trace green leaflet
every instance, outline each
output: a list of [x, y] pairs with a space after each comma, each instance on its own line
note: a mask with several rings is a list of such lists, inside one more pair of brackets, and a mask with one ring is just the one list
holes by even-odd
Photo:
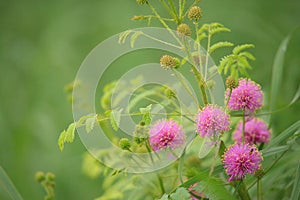
[[149, 105], [145, 108], [140, 108], [140, 113], [143, 114], [142, 119], [145, 123], [146, 125], [150, 125], [150, 124], [152, 120], [151, 112], [152, 104]]
[[299, 191], [300, 185], [300, 160], [298, 166], [296, 173], [296, 176], [295, 176], [293, 188], [291, 196], [291, 198], [289, 199], [294, 200], [298, 200], [300, 197], [300, 189]]
[[190, 194], [186, 188], [180, 187], [178, 188], [177, 188], [176, 192], [170, 195], [171, 199], [174, 200], [190, 200], [191, 198], [190, 199]]
[[242, 44], [244, 45], [239, 45], [234, 48], [233, 51], [232, 51], [234, 55], [236, 55], [240, 54], [240, 52], [246, 49], [250, 48], [254, 48], [254, 45], [252, 44]]
[[75, 123], [71, 123], [67, 129], [67, 130], [62, 131], [58, 139], [58, 145], [61, 151], [64, 149], [64, 144], [67, 143], [72, 143], [74, 141], [75, 135]]
[[131, 37], [130, 42], [131, 48], [133, 48], [136, 41], [139, 36], [143, 34], [143, 32], [139, 31], [135, 32]]
[[[282, 75], [284, 60], [287, 47], [288, 44], [291, 36], [291, 34], [288, 35], [288, 36], [284, 38], [284, 39], [281, 43], [278, 49], [275, 57], [273, 66], [272, 70], [272, 74], [271, 89], [269, 103], [270, 107], [270, 111], [276, 110], [275, 109], [277, 101], [278, 91], [279, 93], [279, 87], [281, 84]], [[271, 120], [270, 123], [271, 125]]]
[[267, 148], [269, 149], [269, 148], [279, 145], [280, 143], [285, 141], [293, 135], [296, 131], [296, 130], [300, 128], [300, 120], [296, 122], [285, 130], [272, 140], [271, 141]]
[[209, 138], [205, 137], [202, 141], [202, 143], [199, 150], [199, 154], [198, 155], [200, 159], [202, 159], [208, 155], [214, 147], [213, 143], [212, 145], [212, 140]]
[[226, 200], [231, 199], [229, 200], [233, 200], [237, 199], [225, 188], [225, 183], [219, 178], [209, 177], [208, 172], [199, 172], [197, 175], [192, 178], [181, 185], [181, 187], [183, 187], [187, 188], [194, 184], [194, 183], [198, 183], [199, 187], [204, 189], [204, 194], [211, 200]]
[[0, 184], [5, 190], [13, 200], [21, 200], [23, 199], [17, 190], [12, 182], [9, 177], [1, 166], [0, 167]]
[[88, 133], [93, 129], [95, 124], [97, 121], [97, 115], [95, 115], [90, 118], [86, 119], [85, 125], [86, 125], [85, 129], [86, 127], [86, 132]]
[[208, 52], [211, 54], [212, 53], [217, 49], [218, 49], [222, 47], [230, 47], [234, 45], [233, 43], [229, 42], [225, 41], [227, 42], [220, 42], [216, 43], [210, 47]]
[[112, 110], [110, 113], [110, 121], [113, 129], [116, 131], [119, 129], [119, 126], [121, 118], [121, 113], [123, 109], [122, 108], [118, 110]]
[[278, 153], [280, 153], [289, 149], [289, 145], [283, 145], [285, 146], [271, 147], [273, 148], [263, 149], [262, 152], [264, 158], [267, 157], [274, 155]]

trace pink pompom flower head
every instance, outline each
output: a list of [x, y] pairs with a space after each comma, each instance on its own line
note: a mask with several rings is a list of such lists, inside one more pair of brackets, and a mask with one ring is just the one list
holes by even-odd
[[214, 105], [208, 105], [203, 108], [203, 109], [199, 111], [198, 115], [196, 117], [196, 125], [197, 131], [200, 135], [202, 137], [212, 137], [220, 135], [222, 132], [227, 131], [230, 129], [230, 123], [229, 116], [221, 107]]
[[165, 120], [160, 120], [150, 127], [149, 134], [150, 132], [150, 136], [149, 140], [151, 148], [155, 151], [157, 151], [169, 148], [172, 150], [181, 147], [185, 144], [185, 135], [183, 131], [182, 126], [173, 120], [169, 120], [163, 119]]
[[254, 174], [261, 166], [262, 156], [260, 152], [258, 150], [255, 145], [245, 144], [235, 144], [231, 146], [230, 146], [223, 156], [223, 161], [226, 172], [229, 177], [228, 181], [239, 180], [243, 179], [248, 174]]
[[[262, 120], [257, 118], [253, 118], [248, 121], [246, 121], [245, 126], [245, 131], [244, 135], [245, 139], [245, 142], [251, 144], [264, 143], [268, 143], [270, 139], [271, 133], [271, 132], [268, 128], [267, 124]], [[240, 143], [242, 142], [243, 122], [240, 122], [237, 127], [234, 133], [233, 134], [233, 138], [236, 142]]]
[[229, 97], [228, 105], [229, 109], [234, 110], [243, 110], [247, 112], [247, 113], [251, 113], [258, 109], [262, 108], [263, 94], [260, 85], [254, 82], [249, 79], [240, 79], [239, 82], [238, 86], [232, 90], [231, 95], [230, 94], [230, 90], [228, 89], [226, 93], [226, 101], [227, 101]]

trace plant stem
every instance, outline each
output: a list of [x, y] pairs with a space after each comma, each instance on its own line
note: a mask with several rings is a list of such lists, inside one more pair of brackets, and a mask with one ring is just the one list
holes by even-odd
[[250, 196], [247, 189], [246, 188], [245, 184], [242, 179], [241, 182], [238, 188], [238, 193], [241, 199], [242, 200], [251, 200], [250, 197]]
[[244, 145], [245, 141], [245, 110], [243, 110], [243, 114], [242, 121], [243, 119], [242, 124], [243, 122], [242, 129], [242, 142]]
[[262, 200], [263, 199], [262, 196], [262, 192], [261, 181], [259, 177], [257, 180], [257, 200]]
[[156, 174], [158, 179], [159, 183], [160, 186], [162, 191], [162, 195], [165, 194], [165, 190], [162, 179], [161, 178], [159, 174]]
[[155, 15], [156, 15], [158, 19], [161, 23], [169, 32], [180, 45], [181, 47], [182, 45], [182, 44], [180, 40], [178, 38], [174, 33], [164, 21], [161, 17], [157, 12], [153, 6], [148, 2], [150, 1], [147, 1], [147, 3], [151, 10], [154, 14]]
[[208, 101], [206, 91], [205, 84], [202, 77], [200, 73], [197, 69], [194, 64], [194, 61], [192, 55], [190, 51], [190, 47], [185, 37], [184, 39], [183, 37], [184, 41], [184, 47], [187, 53], [188, 58], [191, 64], [194, 75], [195, 74], [197, 82], [198, 82], [199, 87], [202, 94], [202, 97], [204, 105], [208, 104]]
[[206, 48], [207, 53], [206, 54], [206, 58], [205, 69], [204, 80], [207, 80], [207, 72], [209, 55], [209, 51], [211, 40], [210, 26], [209, 24], [208, 33], [208, 38], [207, 42], [208, 40], [207, 46], [207, 50]]

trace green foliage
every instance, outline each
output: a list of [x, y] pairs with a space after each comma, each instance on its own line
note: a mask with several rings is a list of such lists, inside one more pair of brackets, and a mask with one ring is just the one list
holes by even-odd
[[152, 104], [149, 105], [145, 108], [140, 108], [140, 113], [143, 114], [142, 119], [145, 123], [145, 125], [150, 125], [150, 124], [152, 120], [151, 112]]
[[214, 34], [224, 32], [230, 32], [230, 29], [226, 27], [220, 23], [212, 23], [208, 24], [203, 24], [197, 32], [198, 36], [198, 38], [197, 42], [199, 42], [203, 39], [205, 38], [212, 37]]
[[143, 32], [139, 31], [128, 30], [123, 32], [119, 35], [119, 39], [118, 42], [119, 44], [123, 44], [127, 41], [126, 40], [130, 34], [132, 34], [130, 40], [130, 44], [131, 48], [133, 48], [135, 43], [139, 36], [143, 34]]
[[67, 130], [62, 131], [58, 139], [58, 144], [61, 151], [64, 149], [64, 144], [67, 143], [72, 143], [74, 141], [75, 135], [75, 129], [76, 123], [74, 122], [75, 123], [71, 123], [67, 129]]
[[86, 127], [86, 132], [88, 133], [94, 128], [95, 124], [97, 121], [97, 115], [95, 115], [90, 118], [86, 119], [86, 123], [85, 121]]
[[45, 174], [46, 173], [41, 172], [37, 172], [36, 174], [36, 178], [39, 183], [41, 184], [44, 189], [46, 193], [44, 200], [54, 200], [55, 196], [54, 191], [55, 183], [54, 178], [55, 180], [55, 175], [53, 173], [49, 172]]
[[300, 185], [300, 160], [299, 162], [296, 173], [293, 185], [293, 189], [292, 191], [291, 198], [289, 199], [294, 200], [298, 200], [300, 197], [300, 189], [299, 191]]
[[210, 47], [208, 51], [210, 55], [212, 53], [217, 49], [224, 47], [230, 47], [234, 45], [233, 43], [225, 41], [226, 42], [220, 42], [216, 43]]
[[254, 48], [254, 45], [250, 44], [246, 44], [242, 45], [239, 45], [234, 48], [232, 52], [232, 54], [226, 56], [221, 59], [219, 66], [219, 73], [223, 73], [226, 75], [230, 70], [230, 76], [235, 77], [233, 78], [237, 79], [241, 76], [240, 75], [249, 77], [247, 70], [253, 69], [249, 62], [249, 60], [255, 60], [255, 58], [251, 53], [243, 51], [250, 48]]
[[119, 129], [119, 126], [121, 118], [121, 114], [123, 110], [122, 108], [118, 110], [111, 110], [109, 113], [110, 120], [112, 128], [116, 131]]
[[289, 127], [281, 133], [278, 136], [271, 140], [270, 144], [268, 145], [268, 149], [269, 148], [279, 145], [279, 144], [287, 141], [287, 139], [289, 139], [300, 127], [300, 120], [296, 122]]
[[190, 197], [190, 195], [187, 189], [183, 187], [180, 187], [176, 189], [175, 193], [172, 193], [170, 196], [171, 200], [188, 200], [192, 199]]
[[139, 36], [143, 34], [143, 32], [139, 31], [137, 31], [133, 34], [132, 35], [130, 41], [131, 48], [133, 48], [136, 41]]
[[2, 186], [5, 190], [13, 200], [21, 200], [23, 199], [16, 188], [15, 187], [11, 180], [2, 167], [0, 165], [0, 176], [1, 188]]

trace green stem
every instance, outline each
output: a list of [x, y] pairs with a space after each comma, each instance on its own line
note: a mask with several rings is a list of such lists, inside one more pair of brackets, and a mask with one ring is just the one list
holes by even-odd
[[[267, 170], [266, 169], [263, 176], [265, 176], [265, 174], [267, 174], [277, 163], [289, 150], [291, 148], [289, 148], [281, 154], [272, 164]], [[253, 182], [248, 188], [249, 189], [253, 187], [257, 182], [257, 180]]]
[[161, 3], [173, 18], [175, 22], [176, 21], [177, 23], [177, 17], [173, 10], [169, 8], [169, 7], [165, 1], [164, 0], [160, 0]]
[[210, 178], [214, 170], [216, 161], [218, 157], [219, 153], [220, 146], [221, 142], [222, 141], [218, 140], [216, 146], [215, 150], [214, 159], [212, 164], [210, 168], [209, 176]]
[[242, 131], [242, 142], [244, 145], [245, 141], [245, 110], [243, 110], [243, 114], [242, 121], [243, 119], [242, 124], [243, 122]]
[[196, 38], [197, 49], [199, 61], [199, 70], [201, 74], [203, 71], [202, 60], [201, 51], [201, 47], [199, 38], [198, 29], [198, 23], [196, 22], [195, 24]]
[[257, 180], [257, 200], [263, 200], [262, 196], [262, 192], [261, 181], [259, 177]]
[[230, 90], [227, 101], [226, 102], [225, 108], [227, 111], [228, 107], [228, 104], [232, 93], [232, 89], [230, 87]]
[[184, 46], [186, 50], [188, 56], [188, 60], [190, 61], [192, 68], [194, 74], [195, 74], [198, 85], [202, 94], [202, 98], [203, 102], [205, 105], [209, 103], [208, 102], [206, 91], [205, 84], [202, 77], [200, 73], [197, 69], [194, 64], [194, 61], [192, 55], [190, 51], [190, 47], [185, 37], [184, 39], [183, 37], [184, 41]]
[[178, 15], [176, 11], [176, 9], [174, 5], [173, 0], [168, 0], [169, 3], [171, 7], [172, 12], [173, 10], [174, 16], [176, 18], [174, 18], [177, 24], [179, 24], [179, 19]]
[[160, 187], [162, 191], [162, 195], [166, 193], [165, 190], [163, 183], [163, 181], [158, 173], [157, 175], [156, 173], [159, 183]]
[[207, 51], [206, 55], [206, 59], [205, 68], [204, 80], [207, 80], [207, 72], [209, 55], [209, 51], [211, 40], [210, 26], [209, 24], [208, 33], [208, 38], [207, 42], [208, 40], [207, 46], [207, 50], [205, 51]]
[[180, 158], [178, 168], [178, 176], [181, 184], [183, 184], [183, 180], [182, 175], [183, 166], [184, 162], [185, 154], [186, 149], [185, 148]]
[[167, 45], [174, 47], [178, 49], [183, 49], [181, 47], [170, 43], [164, 41], [156, 38], [144, 33], [142, 33], [145, 37], [149, 37], [148, 38], [161, 43]]
[[174, 74], [176, 77], [181, 83], [185, 89], [191, 97], [195, 104], [198, 105], [198, 106], [201, 110], [201, 107], [198, 102], [197, 100], [192, 93], [192, 92], [189, 88], [187, 84], [186, 84], [184, 79], [176, 72], [178, 71], [173, 70]]
[[181, 47], [182, 45], [182, 44], [180, 40], [178, 38], [174, 33], [164, 21], [161, 17], [157, 12], [153, 6], [148, 2], [150, 1], [147, 1], [147, 3], [151, 10], [161, 23], [169, 32], [179, 44]]
[[247, 190], [244, 182], [243, 181], [242, 179], [241, 182], [237, 190], [239, 195], [241, 199], [242, 200], [251, 200], [250, 196]]

